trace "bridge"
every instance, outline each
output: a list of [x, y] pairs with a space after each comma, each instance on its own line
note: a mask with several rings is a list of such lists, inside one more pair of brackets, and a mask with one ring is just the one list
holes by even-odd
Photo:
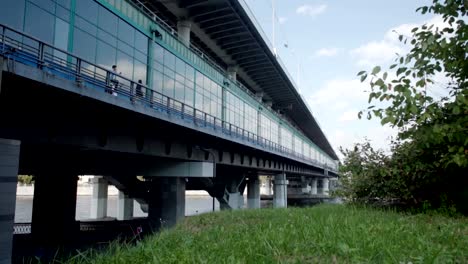
[[277, 56], [243, 0], [183, 0], [177, 1], [99, 0], [39, 1], [3, 1], [0, 10], [0, 241], [0, 263], [11, 263], [17, 175], [34, 175], [35, 185], [31, 228], [32, 246], [48, 250], [73, 243], [80, 231], [80, 223], [75, 220], [77, 175], [101, 175], [95, 179], [94, 216], [101, 217], [107, 184], [115, 185], [121, 191], [122, 213], [128, 221], [129, 200], [136, 199], [148, 214], [147, 223], [151, 230], [172, 226], [184, 216], [185, 190], [205, 190], [218, 201], [222, 209], [237, 209], [242, 207], [244, 193], [247, 188], [248, 208], [260, 208], [259, 175], [271, 176], [274, 188], [272, 199], [274, 207], [287, 207], [288, 192], [316, 194], [318, 188], [326, 195], [330, 178], [337, 175], [337, 156], [281, 61]]

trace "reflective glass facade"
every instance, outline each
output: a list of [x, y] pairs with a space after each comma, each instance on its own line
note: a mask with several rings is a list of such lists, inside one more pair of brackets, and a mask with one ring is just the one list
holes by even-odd
[[[116, 65], [123, 76], [136, 81], [141, 80], [155, 91], [175, 99], [227, 122], [304, 157], [334, 166], [335, 162], [302, 133], [265, 106], [260, 103], [230, 80], [217, 68], [179, 42], [177, 38], [147, 17], [125, 0], [1, 0], [0, 22], [38, 38], [59, 48], [73, 53], [87, 61], [111, 70], [112, 65]], [[151, 30], [157, 30], [162, 34], [161, 38], [154, 38]]]

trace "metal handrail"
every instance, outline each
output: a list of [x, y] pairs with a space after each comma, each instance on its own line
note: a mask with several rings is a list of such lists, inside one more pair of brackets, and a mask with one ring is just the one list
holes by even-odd
[[[97, 87], [102, 88], [107, 92], [120, 94], [129, 98], [132, 103], [139, 101], [148, 105], [153, 109], [165, 112], [168, 115], [174, 115], [178, 116], [183, 120], [188, 120], [197, 126], [211, 127], [214, 131], [218, 130], [225, 134], [235, 138], [240, 138], [245, 141], [250, 142], [265, 149], [275, 151], [288, 157], [293, 158], [327, 169], [329, 164], [317, 162], [317, 160], [305, 157], [301, 154], [240, 127], [234, 125], [208, 113], [199, 110], [182, 102], [167, 96], [144, 85], [118, 74], [116, 74], [105, 68], [80, 58], [69, 52], [53, 46], [38, 39], [6, 26], [0, 24], [1, 32], [1, 47], [0, 54], [11, 59], [23, 60], [36, 63], [38, 68], [54, 70], [55, 73], [73, 77], [77, 84], [81, 84], [85, 82]], [[37, 48], [7, 36], [6, 30], [16, 33], [29, 40], [29, 43], [37, 44]], [[111, 84], [110, 76], [115, 75], [119, 84], [115, 87]], [[140, 87], [142, 94], [137, 96], [137, 87]], [[64, 58], [57, 56], [56, 53], [63, 56]], [[16, 54], [17, 57], [11, 56]]]

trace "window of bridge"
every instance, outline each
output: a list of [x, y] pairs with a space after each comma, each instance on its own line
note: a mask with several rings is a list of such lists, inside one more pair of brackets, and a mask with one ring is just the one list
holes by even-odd
[[243, 128], [244, 103], [241, 99], [232, 93], [228, 91], [226, 93], [226, 121], [238, 127]]
[[289, 131], [289, 129], [283, 126], [281, 126], [281, 145], [291, 151], [292, 151], [292, 143], [293, 139], [292, 136], [292, 132]]
[[0, 19], [1, 23], [18, 30], [23, 30], [24, 15], [25, 7], [25, 1], [23, 0], [17, 0], [15, 1], [2, 1], [0, 11]]
[[254, 134], [258, 135], [257, 129], [258, 127], [258, 120], [257, 122], [258, 114], [257, 109], [246, 103], [245, 106], [245, 115], [244, 113], [245, 122], [244, 120], [245, 129], [250, 132]]
[[221, 118], [222, 112], [222, 87], [217, 83], [212, 80], [205, 75], [197, 71], [196, 74], [195, 103], [197, 108], [201, 110], [218, 118]]

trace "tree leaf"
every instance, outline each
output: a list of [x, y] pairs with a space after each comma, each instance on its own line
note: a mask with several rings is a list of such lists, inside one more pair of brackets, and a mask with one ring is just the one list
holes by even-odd
[[375, 66], [372, 71], [372, 75], [376, 75], [377, 74], [381, 71], [381, 67], [379, 66]]

